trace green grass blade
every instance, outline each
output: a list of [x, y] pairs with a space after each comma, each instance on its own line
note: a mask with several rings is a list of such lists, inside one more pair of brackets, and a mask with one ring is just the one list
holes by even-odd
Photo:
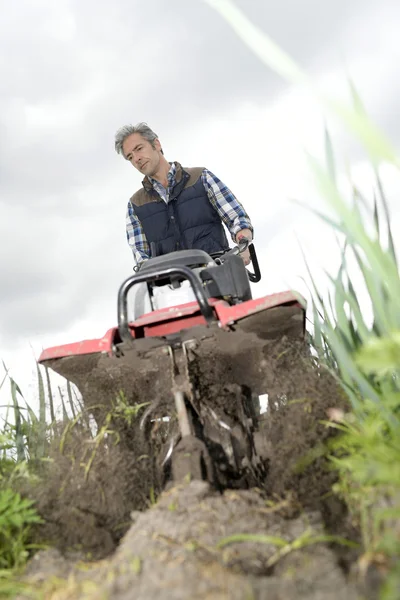
[[352, 356], [344, 346], [340, 337], [332, 324], [331, 324], [327, 315], [325, 315], [325, 320], [323, 328], [323, 332], [327, 341], [332, 349], [335, 355], [339, 365], [340, 371], [345, 383], [351, 387], [355, 382], [363, 395], [378, 403], [380, 402], [380, 396], [369, 382], [361, 373], [357, 367]]
[[311, 207], [305, 203], [300, 201], [296, 199], [292, 199], [291, 202], [298, 205], [310, 212], [329, 225], [333, 229], [337, 232], [343, 234], [344, 232], [342, 225], [334, 221], [334, 220], [323, 213], [313, 208], [309, 208]]
[[[386, 288], [392, 298], [400, 297], [400, 280], [398, 271], [396, 265], [389, 255], [383, 251], [377, 240], [370, 240], [367, 235], [361, 219], [357, 218], [351, 209], [341, 197], [327, 175], [315, 159], [310, 158], [310, 164], [316, 179], [316, 183], [319, 188], [321, 193], [327, 198], [332, 206], [341, 216], [342, 222], [346, 224], [346, 231], [349, 242], [353, 248], [358, 247], [362, 248], [365, 259], [361, 262], [360, 266], [368, 264], [371, 271], [377, 281], [384, 282]], [[381, 310], [380, 318], [382, 323], [386, 323], [386, 328], [388, 328], [388, 320], [386, 316], [389, 308], [392, 315], [398, 313], [397, 308], [395, 312], [393, 307], [386, 307], [385, 310]], [[377, 299], [372, 295], [371, 300], [375, 304]], [[381, 289], [379, 289], [379, 296], [381, 296]]]
[[349, 76], [348, 81], [348, 83], [351, 95], [353, 107], [357, 114], [367, 116], [367, 112], [360, 96], [352, 79]]
[[67, 381], [67, 392], [70, 408], [71, 406], [72, 417], [74, 418], [76, 417], [76, 413], [73, 400], [71, 385], [71, 383], [68, 379]]
[[368, 339], [370, 334], [367, 326], [362, 315], [361, 309], [357, 297], [355, 290], [350, 278], [348, 280], [348, 301], [357, 326], [357, 330], [364, 341]]
[[4, 373], [3, 378], [0, 383], [0, 390], [1, 390], [4, 384], [7, 379], [8, 375], [8, 370], [5, 365], [4, 360], [3, 362], [3, 366], [5, 371], [5, 375]]
[[38, 423], [38, 419], [35, 413], [25, 398], [24, 401], [27, 409], [31, 424], [35, 427], [36, 427]]
[[35, 454], [35, 458], [40, 459], [44, 458], [45, 454], [46, 442], [46, 432], [47, 428], [46, 417], [46, 404], [44, 383], [42, 374], [40, 368], [39, 364], [37, 362], [38, 391], [39, 401], [39, 419], [37, 429], [37, 445]]
[[47, 388], [48, 393], [49, 405], [51, 423], [54, 424], [56, 420], [54, 408], [54, 402], [52, 388], [49, 369], [46, 365], [45, 369]]
[[377, 233], [378, 239], [380, 239], [381, 233], [380, 223], [378, 207], [377, 198], [375, 194], [374, 195], [374, 220], [375, 228]]
[[83, 421], [88, 431], [91, 432], [90, 421], [87, 410], [85, 408], [78, 396], [75, 389], [73, 389], [73, 391], [78, 408], [79, 406], [79, 411], [82, 416]]
[[336, 173], [336, 169], [334, 153], [332, 145], [331, 137], [330, 136], [327, 127], [325, 127], [325, 152], [326, 164], [329, 175], [332, 181], [336, 184], [337, 178]]
[[370, 119], [367, 115], [358, 113], [343, 103], [328, 97], [321, 98], [323, 105], [329, 109], [342, 123], [346, 128], [354, 134], [367, 152], [373, 164], [378, 165], [382, 162], [386, 162], [392, 164], [398, 168], [400, 167], [400, 163], [395, 149], [388, 139], [382, 132]]
[[23, 398], [20, 388], [12, 377], [10, 377], [11, 391], [11, 395], [13, 403], [14, 409], [15, 434], [15, 438], [17, 455], [17, 461], [20, 462], [24, 461], [26, 457], [25, 454], [25, 447], [22, 424], [22, 419], [20, 409], [18, 402], [18, 393]]
[[58, 386], [59, 393], [61, 401], [62, 409], [63, 421], [69, 421], [69, 417], [67, 412], [64, 400], [64, 396], [63, 394], [60, 386]]
[[281, 547], [285, 547], [288, 543], [285, 539], [275, 536], [266, 535], [258, 534], [247, 534], [243, 533], [241, 534], [235, 534], [222, 538], [217, 544], [217, 548], [222, 548], [226, 546], [234, 543], [238, 543], [253, 542], [271, 545]]
[[387, 229], [388, 229], [388, 246], [391, 257], [396, 266], [398, 267], [398, 262], [390, 223], [391, 223], [390, 213], [387, 200], [386, 195], [384, 191], [382, 182], [380, 177], [378, 171], [375, 171], [376, 182], [381, 201], [384, 211]]
[[383, 292], [379, 275], [375, 274], [365, 263], [357, 250], [353, 246], [352, 250], [364, 280], [365, 285], [372, 303], [374, 323], [379, 329], [380, 333], [387, 335], [390, 331], [391, 325], [387, 310], [385, 306]]
[[285, 79], [294, 83], [310, 85], [309, 79], [306, 73], [298, 66], [294, 60], [247, 18], [243, 12], [228, 0], [205, 0], [213, 9], [220, 13], [223, 18], [227, 21], [238, 36], [252, 51], [265, 64], [274, 70]]
[[300, 251], [301, 251], [304, 263], [310, 280], [312, 288], [317, 299], [320, 307], [323, 307], [323, 301], [322, 296], [319, 291], [315, 283], [315, 281], [313, 277], [303, 250], [300, 245]]
[[319, 355], [324, 354], [323, 339], [321, 331], [321, 324], [319, 315], [315, 305], [315, 303], [312, 304], [313, 314], [313, 323], [314, 327], [313, 336], [313, 341], [317, 350], [319, 351]]

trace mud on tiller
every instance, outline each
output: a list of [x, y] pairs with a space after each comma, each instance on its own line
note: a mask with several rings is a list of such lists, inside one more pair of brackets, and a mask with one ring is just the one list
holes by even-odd
[[[305, 304], [298, 294], [286, 291], [253, 300], [250, 282], [257, 283], [261, 277], [254, 245], [245, 240], [228, 251], [211, 255], [199, 250], [184, 250], [151, 258], [143, 263], [140, 269], [123, 282], [118, 293], [118, 326], [108, 330], [102, 338], [50, 348], [42, 352], [39, 360], [78, 386], [87, 407], [98, 403], [99, 398], [110, 401], [122, 393], [130, 406], [148, 403], [138, 419], [135, 432], [150, 444], [151, 452], [163, 484], [187, 477], [207, 480], [218, 488], [254, 485], [265, 475], [265, 464], [257, 442], [259, 396], [266, 393], [267, 383], [265, 374], [271, 342], [282, 337], [303, 339], [305, 331]], [[254, 273], [247, 270], [239, 254], [249, 248]]]

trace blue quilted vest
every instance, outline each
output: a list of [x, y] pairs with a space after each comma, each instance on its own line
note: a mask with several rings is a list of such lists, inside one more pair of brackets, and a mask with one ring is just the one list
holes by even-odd
[[210, 202], [201, 179], [202, 168], [184, 169], [177, 163], [176, 182], [170, 193], [168, 205], [161, 199], [148, 180], [143, 180], [143, 188], [134, 194], [131, 201], [136, 214], [140, 221], [149, 244], [154, 243], [156, 255], [166, 254], [175, 250], [190, 249], [200, 249], [208, 253], [220, 252], [229, 248], [228, 241], [220, 217]]

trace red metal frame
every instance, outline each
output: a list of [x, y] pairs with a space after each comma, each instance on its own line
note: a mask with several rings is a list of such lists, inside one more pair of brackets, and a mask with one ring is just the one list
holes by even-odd
[[116, 328], [113, 328], [108, 330], [104, 336], [100, 339], [94, 339], [53, 347], [43, 350], [38, 360], [39, 363], [53, 359], [66, 357], [70, 356], [88, 354], [105, 352], [106, 353], [110, 352], [115, 338]]
[[[161, 337], [200, 325], [206, 325], [206, 322], [200, 311], [197, 301], [179, 306], [155, 311], [144, 315], [129, 325], [133, 338], [154, 337]], [[288, 304], [301, 306], [296, 296], [291, 291], [287, 291], [251, 300], [233, 306], [222, 300], [210, 299], [209, 304], [213, 306], [220, 327], [226, 328], [240, 320], [253, 314], [279, 306]], [[108, 330], [104, 336], [100, 339], [85, 340], [80, 342], [54, 347], [44, 350], [39, 357], [39, 363], [53, 359], [77, 355], [97, 353], [111, 353], [113, 345], [118, 337], [118, 328], [114, 327]]]

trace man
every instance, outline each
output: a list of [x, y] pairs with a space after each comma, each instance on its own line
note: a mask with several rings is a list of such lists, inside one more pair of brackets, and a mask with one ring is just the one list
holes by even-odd
[[[141, 173], [145, 176], [142, 182], [142, 187], [133, 195], [128, 203], [126, 219], [126, 232], [128, 242], [138, 266], [151, 256], [151, 249], [157, 255], [165, 254], [176, 250], [194, 248], [210, 253], [227, 250], [229, 246], [223, 225], [229, 230], [232, 240], [236, 243], [242, 238], [253, 239], [253, 228], [247, 213], [232, 193], [215, 175], [205, 168], [184, 168], [177, 162], [168, 162], [165, 158], [158, 136], [143, 122], [135, 126], [129, 125], [120, 128], [115, 135], [115, 149]], [[246, 251], [241, 255], [246, 265], [250, 262], [249, 252]]]

